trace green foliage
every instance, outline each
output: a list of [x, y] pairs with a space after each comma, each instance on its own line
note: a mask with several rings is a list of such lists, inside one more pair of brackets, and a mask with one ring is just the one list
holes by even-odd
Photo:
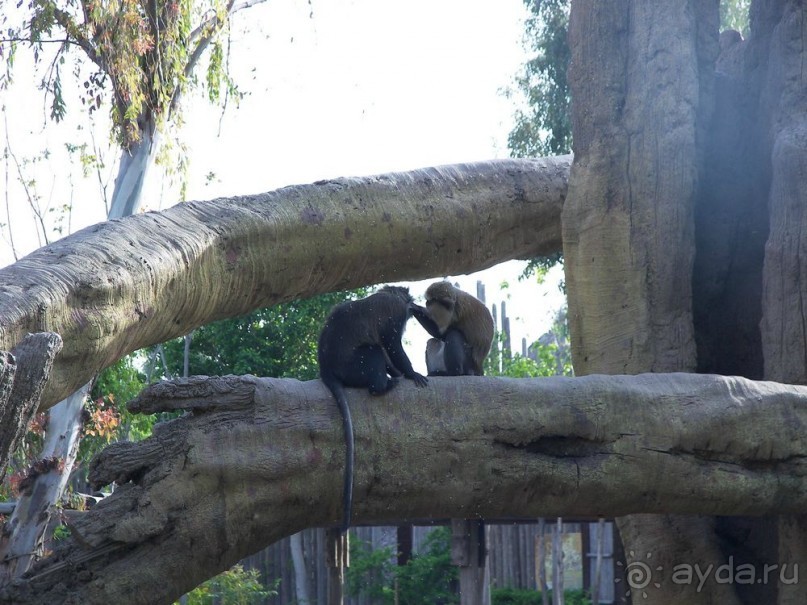
[[566, 74], [570, 59], [570, 51], [567, 40], [569, 0], [524, 0], [529, 12], [525, 25], [524, 44], [532, 56], [515, 79], [516, 91], [508, 90], [508, 96], [518, 98], [523, 106], [516, 109], [515, 125], [508, 137], [508, 146], [513, 157], [526, 157], [556, 155], [570, 152], [572, 139], [570, 115], [570, 95]]
[[350, 543], [350, 565], [346, 571], [346, 593], [351, 596], [362, 596], [380, 604], [390, 604], [394, 602], [393, 578], [395, 573], [394, 551], [390, 546], [373, 550], [369, 542], [351, 538]]
[[52, 537], [54, 541], [58, 541], [63, 540], [70, 537], [71, 533], [69, 528], [65, 525], [60, 524], [55, 527], [53, 533]]
[[[541, 592], [533, 590], [509, 588], [491, 588], [491, 601], [492, 605], [542, 605], [542, 599]], [[565, 605], [591, 605], [591, 601], [583, 590], [568, 590], [564, 592], [564, 601]], [[548, 595], [550, 604], [552, 601], [552, 594], [549, 590]]]
[[278, 581], [272, 587], [266, 588], [260, 581], [260, 575], [257, 569], [245, 570], [239, 564], [229, 570], [207, 581], [187, 594], [187, 605], [213, 605], [217, 604], [232, 605], [257, 605], [264, 602], [265, 598], [278, 595], [276, 589]]
[[[335, 304], [364, 294], [363, 289], [352, 292], [331, 293], [309, 299], [290, 302], [258, 310], [242, 317], [224, 320], [201, 327], [193, 333], [189, 366], [190, 374], [203, 375], [250, 374], [275, 377], [293, 377], [302, 380], [315, 379], [318, 375], [317, 352], [318, 336], [327, 315]], [[177, 339], [164, 344], [168, 369], [174, 376], [182, 375], [184, 355], [184, 339]]]
[[722, 0], [720, 3], [720, 22], [721, 30], [732, 29], [739, 31], [743, 36], [747, 36], [749, 32], [749, 11], [752, 0]]
[[440, 527], [429, 533], [423, 545], [423, 552], [416, 555], [404, 566], [394, 565], [392, 549], [388, 547], [374, 551], [365, 543], [355, 540], [351, 542], [351, 564], [347, 571], [347, 593], [352, 596], [362, 595], [379, 604], [388, 605], [394, 602], [395, 585], [397, 580], [399, 605], [447, 605], [460, 602], [456, 593], [457, 569], [451, 564], [450, 549], [450, 527]]
[[501, 373], [502, 376], [506, 376], [520, 378], [526, 378], [543, 377], [555, 375], [554, 368], [554, 359], [551, 352], [545, 350], [549, 347], [539, 347], [539, 362], [527, 357], [523, 357], [518, 353], [509, 358], [503, 359], [503, 367]]
[[424, 553], [414, 556], [405, 566], [396, 569], [398, 579], [399, 601], [400, 605], [446, 605], [459, 602], [456, 587], [458, 572], [456, 567], [452, 564], [450, 551], [451, 531], [449, 527], [439, 527], [429, 533], [423, 546]]
[[[156, 415], [131, 414], [126, 407], [126, 403], [137, 395], [145, 386], [145, 377], [135, 364], [137, 353], [123, 358], [100, 373], [93, 385], [87, 407], [87, 417], [84, 424], [84, 435], [81, 441], [79, 451], [79, 460], [88, 461], [112, 440], [125, 439], [137, 441], [149, 436], [156, 419]], [[113, 415], [118, 419], [114, 426], [109, 426]], [[113, 434], [108, 432], [114, 428]]]
[[540, 285], [543, 283], [549, 270], [555, 266], [563, 263], [563, 257], [561, 251], [547, 256], [534, 258], [529, 260], [527, 265], [519, 277], [519, 281], [534, 277]]

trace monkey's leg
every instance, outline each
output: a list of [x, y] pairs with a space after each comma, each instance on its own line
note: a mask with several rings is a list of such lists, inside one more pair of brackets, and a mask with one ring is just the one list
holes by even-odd
[[368, 345], [358, 348], [354, 355], [354, 361], [351, 365], [353, 369], [351, 378], [355, 378], [355, 383], [350, 386], [367, 387], [371, 394], [378, 395], [385, 393], [394, 387], [399, 381], [400, 372], [395, 368], [391, 366], [397, 373], [397, 377], [388, 378], [388, 357], [380, 345]]
[[470, 348], [467, 344], [463, 335], [459, 330], [451, 328], [447, 331], [444, 340], [443, 356], [446, 374], [452, 376], [460, 376], [468, 374], [473, 374], [470, 356]]
[[428, 383], [428, 379], [420, 374], [415, 372], [401, 342], [402, 330], [401, 332], [393, 334], [391, 338], [387, 338], [383, 343], [386, 354], [391, 361], [392, 365], [400, 371], [407, 378], [413, 380], [418, 387], [423, 387]]

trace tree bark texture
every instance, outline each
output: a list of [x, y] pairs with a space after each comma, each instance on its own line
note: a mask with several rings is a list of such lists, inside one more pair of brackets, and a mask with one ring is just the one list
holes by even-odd
[[707, 67], [717, 52], [717, 1], [678, 0], [661, 3], [621, 0], [610, 2], [582, 0], [573, 3], [570, 18], [571, 65], [568, 75], [573, 98], [574, 160], [563, 215], [563, 240], [572, 348], [576, 373], [634, 373], [646, 371], [689, 371], [695, 368], [695, 344], [691, 313], [691, 269], [694, 252], [693, 204], [697, 188], [701, 112], [711, 103], [711, 84]]
[[0, 480], [4, 477], [9, 457], [19, 443], [36, 411], [44, 389], [50, 376], [54, 360], [62, 347], [62, 340], [57, 333], [44, 333], [28, 334], [9, 352], [0, 352], [0, 463]]
[[[707, 375], [650, 374], [635, 376], [590, 376], [578, 378], [513, 379], [484, 377], [432, 378], [427, 389], [402, 384], [381, 399], [350, 389], [357, 443], [354, 520], [361, 525], [431, 518], [555, 517], [560, 515], [615, 516], [636, 512], [703, 514], [761, 514], [802, 511], [807, 505], [807, 392], [805, 388]], [[116, 492], [88, 511], [70, 513], [71, 538], [20, 580], [0, 591], [6, 603], [168, 603], [193, 586], [268, 544], [308, 526], [334, 526], [340, 518], [344, 443], [338, 409], [320, 381], [231, 377], [195, 378], [151, 386], [132, 404], [135, 410], [150, 412], [187, 408], [192, 413], [158, 426], [153, 436], [143, 442], [113, 444], [93, 462], [90, 480], [100, 485], [117, 481]]]
[[[765, 248], [762, 287], [762, 320], [760, 326], [765, 379], [807, 385], [807, 316], [804, 311], [807, 293], [807, 172], [807, 50], [807, 8], [803, 1], [785, 0], [774, 3], [755, 3], [752, 18], [761, 39], [751, 39], [745, 50], [746, 74], [759, 59], [767, 59], [759, 71], [760, 122], [766, 128], [757, 142], [765, 153], [770, 172], [768, 195], [759, 201], [765, 202], [769, 213], [769, 233]], [[756, 560], [796, 561], [807, 565], [807, 518], [801, 510], [801, 516], [782, 516], [777, 519], [776, 532], [764, 533], [758, 529]], [[794, 605], [807, 602], [807, 582], [777, 585], [777, 605]]]
[[[761, 328], [766, 378], [789, 383], [807, 384], [807, 274], [807, 71], [805, 67], [807, 40], [807, 8], [802, 1], [791, 0], [774, 3], [760, 3], [756, 6], [755, 21], [766, 36], [748, 49], [749, 58], [767, 58], [767, 69], [760, 75], [762, 79], [760, 116], [766, 127], [765, 137], [758, 142], [763, 144], [771, 167], [769, 191], [767, 200], [770, 216], [770, 231], [765, 250], [762, 305], [763, 317]], [[764, 43], [768, 48], [759, 48]]]
[[[574, 160], [563, 217], [563, 235], [572, 353], [576, 374], [694, 371], [697, 363], [693, 316], [692, 271], [695, 253], [694, 213], [708, 122], [712, 112], [714, 63], [718, 53], [718, 1], [678, 0], [667, 2], [577, 0], [573, 2], [570, 18], [571, 67], [568, 74], [573, 100]], [[719, 549], [708, 518], [641, 515], [616, 520], [627, 551], [653, 556], [655, 563], [667, 569], [686, 561], [714, 561]], [[735, 603], [732, 587], [710, 582], [704, 587], [666, 583], [657, 590], [634, 591], [634, 600], [655, 604], [718, 602], [728, 605]]]
[[482, 269], [506, 260], [550, 253], [560, 249], [560, 216], [571, 157], [535, 160], [506, 160], [425, 169], [404, 173], [326, 181], [253, 196], [182, 204], [162, 212], [148, 213], [95, 225], [39, 250], [0, 271], [0, 346], [14, 346], [28, 332], [47, 330], [61, 334], [65, 344], [43, 396], [42, 407], [47, 408], [74, 391], [98, 371], [133, 350], [188, 333], [193, 327], [277, 303], [372, 283], [425, 278]]
[[[573, 68], [569, 71], [574, 101], [575, 157], [564, 214], [564, 241], [575, 368], [578, 373], [691, 370], [803, 384], [807, 378], [807, 334], [802, 306], [807, 224], [807, 89], [804, 65], [807, 36], [807, 10], [801, 1], [753, 2], [750, 38], [744, 41], [735, 31], [721, 34], [717, 61], [716, 2], [643, 3], [632, 0], [610, 3], [573, 2], [570, 29]], [[720, 565], [732, 556], [736, 562], [761, 565], [807, 560], [807, 523], [792, 517], [770, 520], [642, 515], [618, 522], [627, 550], [642, 556]], [[667, 585], [647, 592], [646, 603], [804, 603], [807, 599], [805, 584], [712, 585], [697, 593]], [[688, 223], [694, 214], [694, 239]], [[695, 261], [689, 269], [694, 244]]]

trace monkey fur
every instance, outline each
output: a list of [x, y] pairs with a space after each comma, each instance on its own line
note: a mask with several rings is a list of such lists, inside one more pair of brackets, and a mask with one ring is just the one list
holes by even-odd
[[[447, 281], [440, 281], [431, 284], [426, 291], [426, 308], [414, 305], [413, 315], [433, 338], [427, 345], [427, 352], [426, 356], [429, 375], [476, 375], [480, 376], [484, 375], [483, 362], [490, 350], [494, 335], [493, 318], [485, 305], [475, 297], [455, 287]], [[433, 343], [434, 338], [440, 342]]]
[[403, 376], [414, 381], [417, 386], [424, 387], [429, 380], [414, 370], [401, 342], [406, 324], [412, 313], [415, 305], [407, 287], [387, 286], [364, 299], [343, 302], [334, 307], [327, 319], [320, 335], [318, 347], [318, 359], [321, 380], [331, 392], [342, 414], [346, 446], [345, 478], [344, 482], [342, 531], [347, 531], [351, 520], [354, 452], [353, 427], [345, 387], [367, 388], [372, 395], [380, 395], [392, 389]]

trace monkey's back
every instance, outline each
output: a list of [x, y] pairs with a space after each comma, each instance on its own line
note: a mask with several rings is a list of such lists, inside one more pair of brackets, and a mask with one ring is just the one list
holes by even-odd
[[489, 353], [494, 335], [494, 324], [492, 316], [486, 305], [472, 295], [457, 288], [456, 301], [457, 328], [462, 332], [473, 351], [473, 358], [477, 373], [482, 375], [482, 366], [485, 358]]
[[384, 289], [363, 299], [342, 302], [335, 306], [330, 313], [320, 334], [318, 346], [318, 358], [321, 376], [324, 371], [339, 376], [343, 366], [349, 364], [357, 348], [367, 345], [378, 345], [383, 346], [386, 339], [394, 336], [393, 331], [402, 331], [407, 319], [407, 305], [401, 297]]

